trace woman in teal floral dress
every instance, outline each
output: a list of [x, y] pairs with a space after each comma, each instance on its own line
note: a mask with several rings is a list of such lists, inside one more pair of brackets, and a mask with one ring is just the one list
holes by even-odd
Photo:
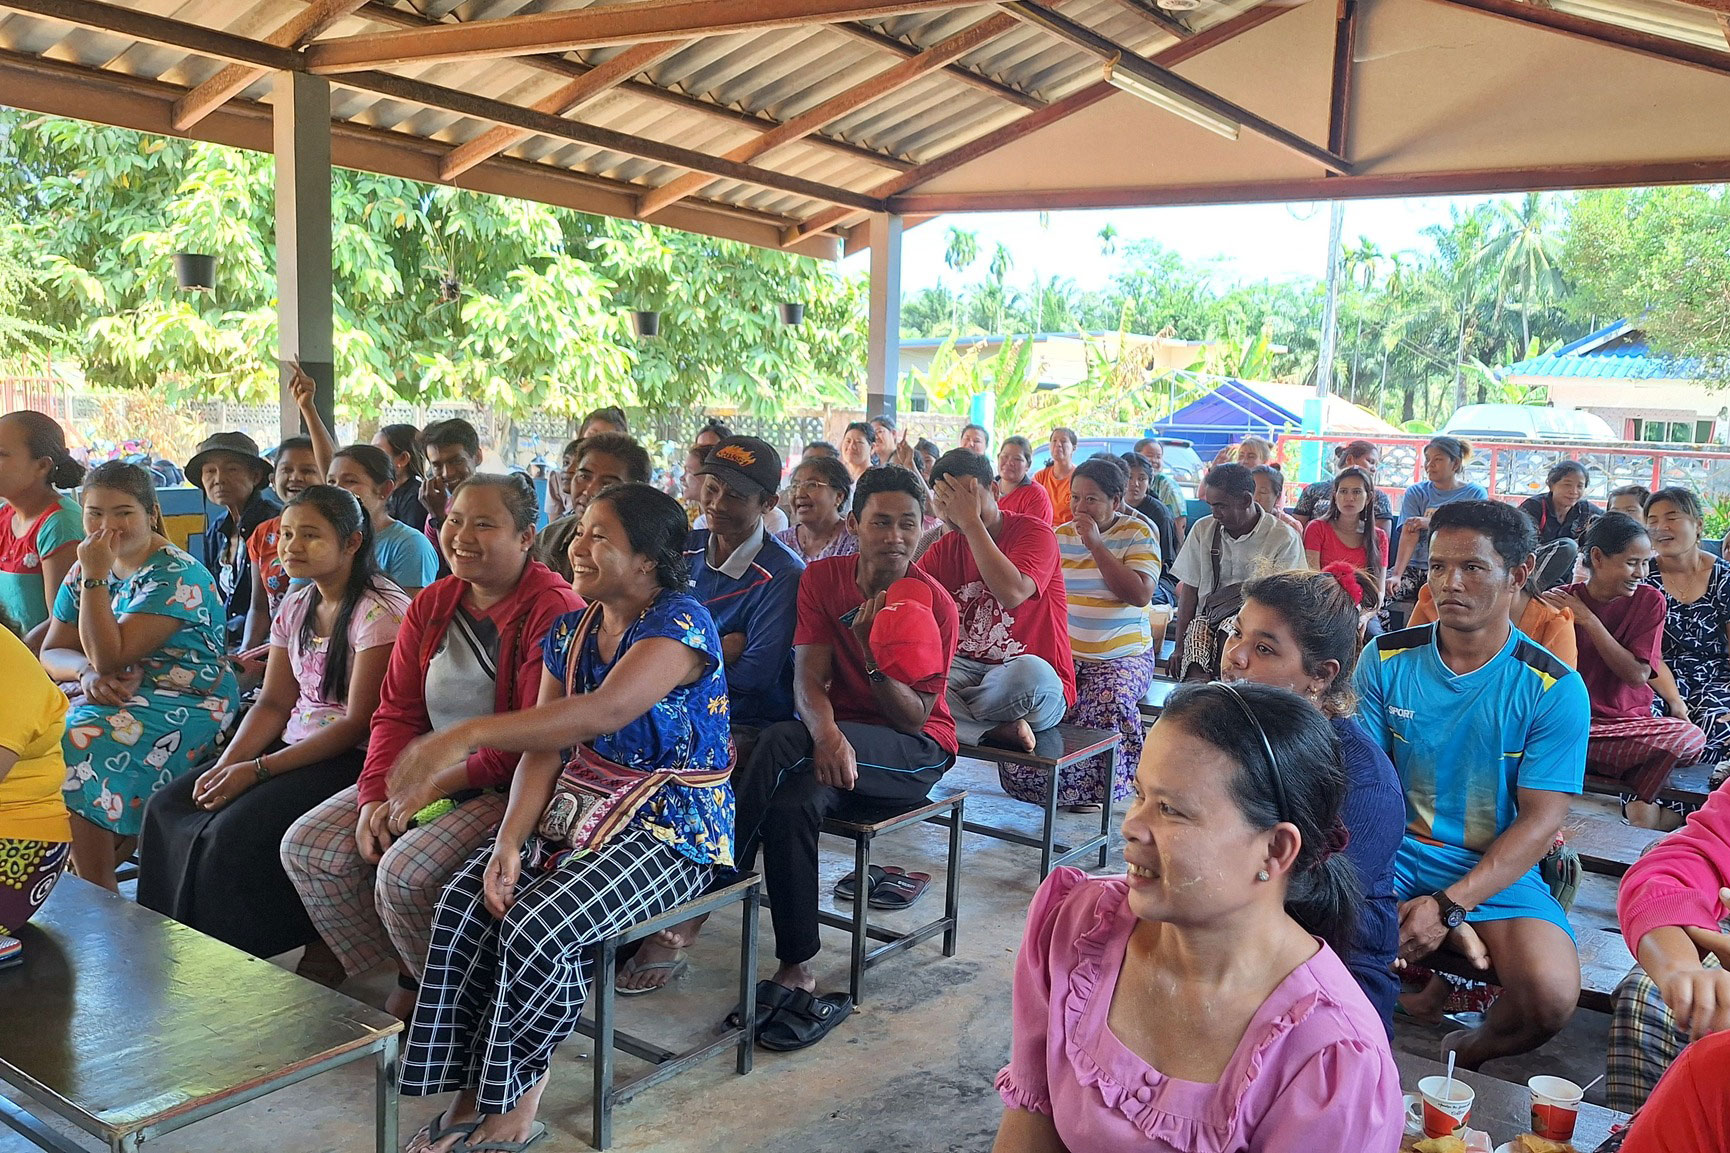
[[[714, 865], [732, 863], [733, 804], [728, 702], [719, 635], [707, 609], [689, 593], [684, 557], [685, 515], [675, 500], [644, 483], [608, 487], [588, 505], [570, 549], [575, 588], [590, 608], [561, 617], [547, 634], [540, 704], [532, 710], [480, 717], [417, 739], [399, 756], [393, 773], [413, 778], [440, 769], [474, 745], [525, 752], [499, 834], [455, 874], [438, 902], [430, 950], [404, 1056], [401, 1091], [410, 1097], [457, 1091], [458, 1097], [411, 1140], [408, 1153], [436, 1153], [533, 1141], [546, 1129], [535, 1117], [553, 1051], [577, 1026], [592, 977], [594, 943], [702, 893]], [[550, 818], [569, 797], [580, 795], [600, 799], [597, 807], [555, 829]]]
[[73, 696], [62, 746], [68, 771], [63, 796], [73, 816], [73, 860], [80, 877], [114, 890], [120, 852], [141, 828], [145, 804], [160, 787], [214, 755], [214, 743], [231, 722], [238, 703], [238, 685], [224, 658], [224, 617], [213, 578], [202, 564], [162, 536], [153, 480], [138, 466], [110, 461], [90, 473], [80, 496], [86, 537], [54, 603], [41, 657], [45, 669]]

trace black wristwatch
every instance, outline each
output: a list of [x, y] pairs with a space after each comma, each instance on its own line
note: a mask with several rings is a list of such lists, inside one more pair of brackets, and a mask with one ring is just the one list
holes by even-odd
[[1437, 904], [1441, 920], [1448, 930], [1452, 930], [1459, 927], [1465, 920], [1468, 911], [1449, 897], [1444, 890], [1439, 890], [1430, 895]]
[[868, 681], [873, 684], [880, 684], [887, 680], [886, 674], [881, 671], [874, 662], [868, 661], [865, 666], [865, 671]]

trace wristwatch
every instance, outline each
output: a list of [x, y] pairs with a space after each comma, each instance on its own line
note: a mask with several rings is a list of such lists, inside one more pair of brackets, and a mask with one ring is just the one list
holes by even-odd
[[887, 680], [887, 676], [877, 666], [874, 661], [868, 661], [865, 667], [865, 671], [868, 681], [874, 684], [880, 684]]
[[105, 588], [107, 584], [106, 580], [97, 578], [82, 577], [80, 581], [80, 586], [84, 589]]
[[1436, 902], [1441, 919], [1447, 929], [1452, 930], [1456, 928], [1465, 921], [1467, 910], [1451, 899], [1444, 890], [1438, 890], [1431, 895]]

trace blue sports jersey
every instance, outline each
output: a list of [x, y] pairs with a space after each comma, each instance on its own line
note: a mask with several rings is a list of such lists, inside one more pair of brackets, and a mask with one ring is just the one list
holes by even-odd
[[1371, 738], [1389, 752], [1406, 794], [1407, 834], [1429, 842], [1482, 853], [1516, 819], [1518, 787], [1578, 794], [1582, 787], [1590, 718], [1588, 693], [1578, 673], [1514, 628], [1502, 650], [1482, 667], [1464, 675], [1453, 674], [1442, 660], [1436, 644], [1437, 625], [1431, 624], [1382, 635], [1365, 648], [1355, 677], [1360, 719]]

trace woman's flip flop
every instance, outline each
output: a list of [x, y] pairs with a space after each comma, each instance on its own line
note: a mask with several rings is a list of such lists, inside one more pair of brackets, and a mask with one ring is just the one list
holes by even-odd
[[667, 961], [642, 963], [632, 956], [618, 970], [617, 977], [625, 977], [648, 973], [666, 973], [666, 977], [657, 984], [641, 987], [627, 987], [614, 983], [617, 995], [626, 997], [646, 995], [668, 986], [689, 969], [689, 962], [683, 955]]

